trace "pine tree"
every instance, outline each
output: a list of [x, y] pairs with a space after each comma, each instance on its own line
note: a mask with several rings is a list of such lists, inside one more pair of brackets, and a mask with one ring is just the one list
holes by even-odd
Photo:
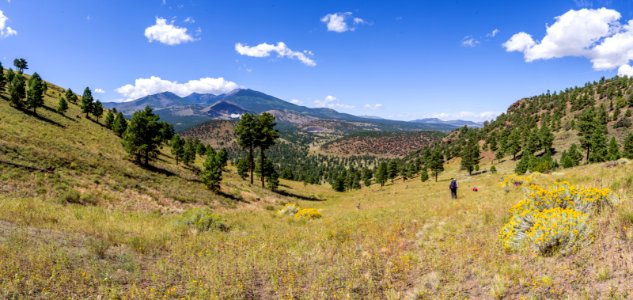
[[578, 134], [580, 138], [580, 146], [586, 150], [586, 160], [589, 161], [589, 157], [592, 149], [592, 136], [596, 128], [593, 106], [588, 108], [582, 111], [582, 113], [577, 116], [576, 126], [578, 130]]
[[[261, 165], [265, 166], [265, 151], [269, 148], [274, 145], [277, 138], [279, 138], [279, 132], [274, 128], [276, 124], [275, 122], [275, 118], [271, 113], [264, 112], [257, 118], [256, 129], [255, 142], [255, 146], [260, 149], [260, 161]], [[263, 189], [265, 186], [265, 176], [261, 176], [261, 183]]]
[[421, 173], [420, 178], [422, 182], [426, 182], [429, 178], [429, 177], [428, 173], [426, 169], [422, 170]]
[[364, 185], [368, 187], [369, 186], [371, 185], [371, 180], [373, 176], [372, 172], [367, 168], [364, 168], [362, 171], [362, 179], [364, 183]]
[[518, 129], [514, 128], [508, 137], [506, 144], [505, 150], [511, 154], [512, 154], [513, 158], [513, 160], [516, 160], [516, 156], [521, 150], [521, 136]]
[[[225, 147], [220, 149], [217, 154], [222, 168], [224, 169], [227, 165], [228, 161], [228, 152]], [[210, 146], [206, 148], [213, 148]], [[272, 167], [272, 164], [271, 165]]]
[[633, 159], [633, 132], [627, 135], [624, 141], [623, 150], [623, 156], [629, 159]]
[[466, 169], [471, 176], [473, 171], [480, 161], [480, 151], [478, 141], [473, 137], [468, 141], [466, 145], [463, 149], [461, 155], [462, 160], [461, 163], [462, 168]]
[[15, 58], [13, 62], [14, 65], [18, 71], [19, 74], [22, 74], [25, 69], [28, 69], [28, 62], [23, 58]]
[[388, 165], [388, 178], [393, 182], [396, 177], [397, 177], [398, 173], [398, 165], [396, 160], [391, 160]]
[[184, 153], [184, 146], [185, 140], [181, 139], [179, 135], [174, 135], [170, 143], [171, 151], [171, 152], [174, 157], [176, 161], [176, 165], [178, 165], [179, 161], [183, 157]]
[[92, 93], [89, 87], [85, 87], [81, 100], [81, 111], [86, 114], [86, 118], [88, 118], [89, 114], [93, 112], [94, 100]]
[[248, 158], [241, 158], [237, 160], [236, 165], [238, 175], [244, 180], [244, 179], [248, 178], [249, 166], [249, 162]]
[[64, 98], [69, 102], [73, 104], [77, 104], [78, 97], [77, 96], [72, 90], [72, 89], [68, 88], [70, 89], [65, 90], [64, 94]]
[[113, 128], [113, 124], [114, 122], [115, 116], [112, 110], [108, 110], [105, 117], [104, 124], [106, 128], [111, 129]]
[[248, 158], [249, 162], [250, 178], [251, 184], [253, 184], [253, 173], [255, 168], [254, 161], [254, 150], [257, 137], [256, 135], [257, 125], [257, 120], [255, 116], [249, 113], [245, 113], [240, 117], [240, 121], [236, 124], [235, 133], [238, 138], [238, 144], [244, 149], [248, 149]]
[[63, 114], [68, 110], [68, 104], [64, 97], [60, 97], [57, 107], [57, 111]]
[[123, 114], [124, 113], [119, 112], [116, 116], [112, 126], [112, 130], [114, 131], [117, 136], [122, 137], [125, 132], [127, 128], [128, 123]]
[[612, 137], [609, 143], [608, 149], [607, 160], [613, 161], [621, 158], [620, 147], [615, 137]]
[[220, 191], [220, 184], [222, 180], [222, 168], [220, 160], [216, 153], [210, 153], [207, 157], [203, 165], [203, 168], [201, 176], [202, 181], [207, 187], [209, 189], [215, 192]]
[[11, 83], [10, 81], [8, 92], [10, 97], [10, 101], [13, 106], [17, 108], [22, 108], [23, 104], [22, 99], [24, 99], [26, 94], [24, 77], [20, 74], [16, 74], [10, 77], [12, 77]]
[[378, 166], [376, 173], [374, 177], [376, 178], [376, 182], [380, 184], [382, 188], [386, 182], [388, 178], [388, 166], [386, 162], [382, 161]]
[[444, 158], [440, 150], [438, 149], [437, 149], [432, 152], [429, 163], [429, 168], [431, 171], [437, 182], [439, 174], [444, 170], [443, 163], [444, 165]]
[[156, 157], [158, 153], [160, 144], [162, 143], [162, 137], [160, 134], [161, 123], [159, 121], [159, 116], [153, 113], [153, 110], [149, 107], [145, 107], [145, 109], [134, 113], [131, 119], [128, 127], [124, 134], [122, 143], [126, 151], [133, 156], [136, 162], [148, 166], [150, 160]]
[[[193, 139], [189, 138], [185, 140], [183, 152], [182, 161], [184, 164], [188, 166], [192, 164], [195, 160], [196, 156], [195, 143]], [[215, 156], [215, 152], [213, 152], [213, 156]]]
[[36, 114], [36, 109], [44, 104], [44, 96], [45, 86], [41, 78], [37, 72], [34, 72], [27, 82], [26, 101], [26, 107], [33, 110], [33, 113]]
[[4, 92], [5, 91], [6, 79], [4, 73], [4, 69], [1, 62], [0, 63], [0, 93]]
[[540, 145], [541, 149], [547, 154], [551, 154], [551, 150], [553, 146], [554, 136], [550, 129], [546, 126], [542, 126], [540, 129], [539, 133]]
[[592, 151], [590, 155], [589, 161], [594, 163], [597, 162], [602, 162], [606, 160], [608, 152], [608, 147], [607, 143], [606, 136], [603, 130], [595, 130], [591, 137], [591, 147]]
[[104, 109], [102, 104], [98, 99], [93, 105], [92, 114], [96, 117], [97, 121], [98, 123], [100, 118], [103, 115]]

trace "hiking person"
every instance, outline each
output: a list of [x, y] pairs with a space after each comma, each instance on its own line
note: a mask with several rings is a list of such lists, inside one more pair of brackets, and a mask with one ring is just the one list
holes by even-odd
[[457, 192], [458, 186], [456, 180], [453, 178], [451, 178], [451, 182], [449, 186], [449, 188], [451, 192], [451, 198], [453, 199], [457, 199]]

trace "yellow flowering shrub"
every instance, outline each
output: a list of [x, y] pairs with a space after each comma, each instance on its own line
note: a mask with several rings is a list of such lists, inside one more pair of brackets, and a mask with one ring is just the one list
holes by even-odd
[[550, 254], [554, 252], [568, 253], [582, 242], [590, 240], [590, 231], [587, 221], [591, 214], [598, 213], [606, 207], [618, 202], [617, 198], [609, 189], [587, 188], [578, 188], [563, 180], [550, 189], [546, 189], [534, 184], [526, 187], [527, 197], [516, 204], [510, 209], [511, 216], [509, 221], [502, 228], [499, 235], [502, 246], [506, 249], [516, 249], [525, 244], [530, 244], [542, 254]]
[[304, 208], [302, 209], [301, 209], [294, 215], [295, 219], [317, 219], [322, 217], [321, 213], [317, 210], [313, 208]]
[[514, 174], [508, 175], [504, 177], [501, 183], [501, 187], [508, 188], [512, 186], [520, 186], [524, 185], [528, 186], [530, 185], [539, 178], [541, 177], [541, 173], [535, 172], [532, 173], [527, 175], [518, 175]]

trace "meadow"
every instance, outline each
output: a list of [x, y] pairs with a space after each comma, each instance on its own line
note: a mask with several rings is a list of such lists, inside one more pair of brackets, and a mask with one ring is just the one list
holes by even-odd
[[[583, 166], [538, 176], [538, 184], [547, 187], [562, 179], [582, 187], [612, 188], [622, 203], [604, 210], [590, 220], [592, 242], [569, 254], [542, 255], [528, 247], [515, 251], [505, 250], [498, 235], [510, 217], [510, 208], [525, 197], [524, 186], [504, 188], [500, 183], [515, 170], [513, 160], [496, 163], [498, 172], [469, 176], [459, 168], [459, 159], [448, 162], [438, 182], [399, 178], [383, 187], [376, 185], [343, 193], [334, 192], [329, 185], [312, 185], [282, 180], [279, 194], [263, 190], [240, 179], [229, 165], [219, 196], [209, 191], [197, 180], [196, 168], [176, 166], [166, 146], [152, 169], [143, 169], [126, 160], [118, 138], [102, 126], [82, 117], [74, 104], [65, 116], [44, 108], [39, 118], [14, 110], [4, 100], [0, 102], [0, 246], [0, 297], [9, 299], [32, 298], [196, 299], [349, 298], [355, 299], [452, 298], [629, 298], [633, 285], [629, 279], [633, 271], [633, 207], [631, 200], [633, 165], [627, 161]], [[299, 218], [278, 213], [288, 204], [319, 211], [321, 218]], [[460, 183], [459, 199], [452, 201], [447, 187], [452, 176]], [[58, 90], [50, 89], [46, 106], [53, 107]], [[481, 169], [491, 167], [487, 159]]]

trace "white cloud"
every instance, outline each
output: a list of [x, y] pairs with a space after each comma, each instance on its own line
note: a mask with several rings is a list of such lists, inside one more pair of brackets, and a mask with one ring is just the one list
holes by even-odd
[[303, 103], [303, 101], [299, 99], [292, 99], [288, 102], [298, 105], [302, 105]]
[[479, 112], [463, 111], [458, 112], [448, 113], [443, 112], [435, 113], [431, 113], [423, 115], [424, 118], [436, 118], [444, 120], [467, 120], [480, 122], [494, 119], [500, 113], [491, 111]]
[[126, 98], [120, 101], [129, 101], [140, 98], [145, 96], [163, 92], [171, 92], [181, 97], [189, 95], [192, 93], [207, 93], [218, 94], [227, 93], [240, 87], [234, 82], [228, 81], [221, 77], [217, 78], [206, 77], [196, 80], [191, 80], [185, 83], [179, 83], [175, 81], [164, 80], [156, 76], [152, 76], [149, 78], [142, 78], [136, 79], [134, 84], [127, 84], [116, 89], [118, 93]]
[[368, 24], [364, 19], [357, 17], [353, 17], [353, 14], [350, 12], [338, 12], [329, 14], [328, 14], [321, 18], [322, 23], [326, 24], [327, 30], [329, 31], [341, 33], [349, 31], [356, 31], [357, 25]]
[[584, 57], [590, 60], [595, 70], [612, 70], [617, 68], [619, 75], [631, 74], [629, 62], [633, 59], [633, 19], [624, 24], [620, 23], [621, 14], [616, 10], [601, 8], [599, 9], [589, 9], [571, 10], [556, 18], [556, 23], [546, 28], [546, 34], [541, 41], [535, 41], [532, 36], [524, 32], [517, 33], [504, 43], [503, 47], [509, 52], [522, 52], [526, 62], [571, 56]]
[[235, 50], [241, 55], [253, 57], [269, 57], [272, 53], [276, 53], [278, 57], [287, 57], [293, 59], [299, 60], [304, 64], [308, 66], [316, 66], [316, 62], [310, 58], [314, 54], [310, 51], [304, 50], [303, 52], [299, 51], [294, 51], [288, 47], [284, 42], [279, 42], [275, 45], [266, 43], [262, 43], [252, 47], [238, 42], [235, 46]]
[[95, 93], [100, 94], [104, 94], [105, 92], [104, 90], [100, 88], [96, 88], [94, 91]]
[[378, 110], [382, 108], [383, 106], [383, 104], [375, 103], [377, 104], [365, 104], [364, 107], [365, 109], [374, 110]]
[[335, 96], [329, 95], [322, 100], [314, 100], [315, 107], [323, 108], [340, 109], [351, 109], [355, 108], [355, 106], [342, 103]]
[[471, 36], [467, 36], [462, 39], [462, 46], [464, 47], [468, 47], [470, 48], [475, 47], [480, 43], [478, 40]]
[[10, 27], [6, 25], [7, 21], [8, 21], [8, 17], [5, 16], [2, 10], [0, 10], [0, 38], [6, 38], [8, 37], [17, 35], [17, 31]]
[[196, 22], [194, 18], [189, 16], [190, 17], [185, 18], [184, 22], [190, 24], [192, 24]]
[[146, 28], [144, 34], [149, 42], [157, 41], [164, 44], [171, 45], [177, 45], [183, 43], [195, 41], [193, 37], [187, 33], [187, 29], [185, 28], [174, 26], [173, 21], [168, 24], [166, 19], [157, 17], [155, 24]]
[[500, 30], [496, 28], [494, 29], [489, 33], [488, 32], [487, 37], [493, 38], [497, 36], [496, 35], [500, 32]]

